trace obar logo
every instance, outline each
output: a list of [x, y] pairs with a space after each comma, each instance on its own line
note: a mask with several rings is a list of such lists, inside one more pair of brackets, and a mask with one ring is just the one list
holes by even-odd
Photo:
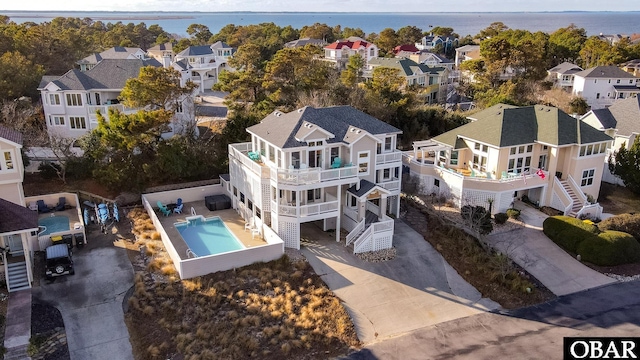
[[638, 359], [640, 355], [640, 338], [622, 337], [593, 337], [587, 338], [569, 337], [565, 337], [563, 345], [564, 351], [564, 360], [584, 359], [588, 360], [593, 359]]

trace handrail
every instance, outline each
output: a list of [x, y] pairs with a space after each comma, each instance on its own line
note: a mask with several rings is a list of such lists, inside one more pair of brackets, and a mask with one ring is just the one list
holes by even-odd
[[578, 196], [582, 199], [583, 203], [583, 205], [587, 203], [587, 197], [581, 190], [580, 192], [580, 188], [571, 175], [568, 175], [568, 179], [571, 184], [572, 187], [577, 196]]
[[563, 215], [567, 215], [570, 211], [573, 205], [573, 201], [572, 199], [560, 181], [557, 177], [554, 177], [554, 184], [556, 188], [560, 188], [561, 191], [565, 197], [569, 201], [569, 205], [565, 208]]
[[197, 216], [197, 214], [194, 208], [195, 207], [191, 207], [190, 211], [192, 216]]
[[189, 258], [197, 258], [198, 256], [189, 248], [187, 248], [186, 253], [186, 257]]
[[365, 219], [362, 219], [356, 226], [346, 237], [346, 241], [345, 246], [348, 246], [352, 242], [363, 232], [365, 224]]
[[354, 254], [358, 252], [365, 242], [365, 241], [370, 239], [373, 234], [373, 226], [369, 226], [358, 238], [355, 242], [354, 245]]

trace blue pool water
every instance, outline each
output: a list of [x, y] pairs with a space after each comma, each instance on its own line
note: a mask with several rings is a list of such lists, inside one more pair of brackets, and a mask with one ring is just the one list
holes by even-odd
[[58, 232], [62, 231], [66, 231], [70, 229], [69, 224], [69, 217], [60, 215], [55, 215], [57, 216], [43, 218], [38, 220], [38, 225], [47, 228], [39, 235], [47, 235]]
[[176, 223], [174, 225], [190, 249], [198, 256], [204, 256], [223, 253], [231, 251], [243, 249], [244, 247], [228, 229], [220, 218], [189, 220], [188, 224], [182, 223]]

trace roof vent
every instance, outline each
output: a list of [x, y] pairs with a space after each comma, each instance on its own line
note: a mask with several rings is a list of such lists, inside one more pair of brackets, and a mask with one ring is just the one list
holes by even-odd
[[280, 117], [282, 114], [280, 112], [276, 111], [274, 111], [274, 115], [278, 117]]
[[305, 108], [301, 108], [297, 110], [299, 112], [297, 113], [302, 113], [304, 109]]
[[357, 130], [356, 132], [357, 134], [361, 133], [361, 130]]
[[355, 132], [357, 130], [355, 128], [351, 128], [350, 130], [351, 132]]

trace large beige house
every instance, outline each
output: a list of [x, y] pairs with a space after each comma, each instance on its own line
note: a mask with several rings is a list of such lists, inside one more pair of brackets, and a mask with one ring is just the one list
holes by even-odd
[[372, 251], [392, 247], [394, 221], [388, 215], [398, 216], [401, 177], [402, 155], [396, 148], [398, 129], [349, 106], [323, 108], [305, 107], [289, 113], [274, 112], [246, 131], [251, 135], [251, 143], [229, 144], [229, 171], [228, 190], [231, 195], [234, 208], [250, 223], [269, 226], [285, 242], [285, 246], [299, 249], [301, 229], [305, 224], [315, 222], [325, 231], [335, 231], [336, 240], [340, 241], [341, 228], [347, 231], [346, 244], [354, 243], [354, 252]]
[[540, 105], [521, 107], [499, 104], [474, 114], [470, 123], [428, 140], [415, 142], [413, 151], [405, 152], [403, 159], [411, 174], [419, 179], [422, 193], [447, 196], [460, 207], [467, 204], [489, 207], [492, 202], [492, 213], [503, 212], [511, 206], [513, 201], [526, 195], [531, 202], [557, 209], [568, 215], [584, 215], [599, 216], [599, 206], [588, 202], [587, 194], [597, 201], [602, 177], [602, 164], [612, 141], [611, 137], [589, 125], [570, 116], [556, 108]]

